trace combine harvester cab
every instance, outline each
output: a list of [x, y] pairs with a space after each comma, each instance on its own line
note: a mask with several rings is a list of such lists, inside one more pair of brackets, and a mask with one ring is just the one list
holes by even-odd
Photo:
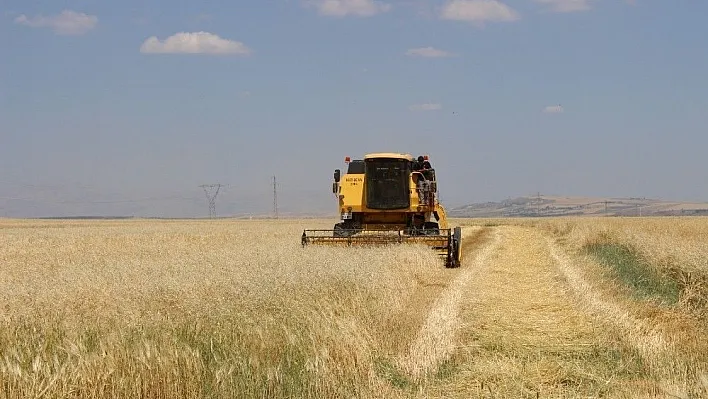
[[332, 190], [338, 201], [341, 221], [335, 224], [333, 229], [305, 229], [302, 234], [302, 245], [328, 245], [359, 246], [405, 244], [423, 244], [435, 250], [445, 260], [445, 267], [454, 268], [461, 266], [461, 229], [449, 227], [444, 207], [439, 203], [435, 173], [427, 157], [420, 156], [417, 160], [411, 154], [389, 153], [366, 154], [365, 159], [353, 160], [346, 156], [347, 173], [342, 176], [339, 169], [335, 169]]

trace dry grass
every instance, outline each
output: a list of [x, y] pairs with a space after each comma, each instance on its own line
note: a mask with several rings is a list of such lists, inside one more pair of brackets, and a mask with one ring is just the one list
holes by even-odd
[[537, 226], [551, 232], [557, 237], [572, 251], [579, 254], [594, 246], [611, 245], [626, 249], [630, 253], [635, 254], [639, 261], [647, 266], [661, 278], [676, 283], [680, 290], [679, 302], [684, 309], [698, 316], [705, 316], [708, 306], [708, 230], [708, 219], [701, 217], [680, 217], [675, 218], [596, 218], [584, 220], [561, 219], [539, 222]]
[[[625, 331], [625, 341], [637, 349], [646, 362], [653, 378], [663, 392], [680, 397], [708, 396], [708, 386], [704, 383], [708, 372], [708, 300], [708, 235], [708, 220], [700, 217], [688, 218], [601, 218], [585, 220], [559, 220], [540, 222], [537, 226], [553, 233], [575, 257], [572, 261], [578, 270], [583, 271], [591, 285], [585, 292], [591, 291], [596, 304], [601, 301], [605, 308], [604, 317]], [[621, 255], [604, 253], [599, 263], [594, 248], [625, 248]], [[674, 304], [664, 298], [671, 291], [662, 288], [670, 283], [678, 289], [678, 301]], [[631, 261], [637, 270], [615, 269]], [[637, 286], [644, 290], [649, 286], [655, 292], [637, 292]]]
[[624, 244], [639, 252], [643, 256], [654, 266], [668, 268], [679, 266], [687, 272], [698, 273], [708, 273], [708, 218], [698, 217], [664, 217], [662, 218], [618, 218], [556, 219], [536, 223], [541, 227], [564, 236], [570, 244], [577, 248], [596, 242], [612, 242]]
[[[705, 238], [708, 232], [708, 220], [700, 217], [683, 218], [564, 218], [542, 219], [494, 219], [467, 221], [469, 225], [515, 226], [540, 230], [548, 235], [551, 253], [577, 303], [601, 325], [613, 332], [623, 345], [622, 356], [638, 359], [641, 363], [647, 395], [682, 397], [695, 397], [708, 396], [708, 327], [706, 299], [707, 295], [708, 249]], [[643, 289], [657, 287], [664, 284], [674, 284], [679, 288], [678, 301], [673, 304], [662, 297], [662, 292], [645, 293], [637, 291], [637, 286]], [[621, 256], [614, 252], [599, 254], [594, 248], [625, 248]], [[622, 268], [629, 262], [636, 270], [628, 271]], [[632, 280], [643, 279], [644, 285]]]
[[619, 342], [615, 334], [607, 330], [569, 294], [570, 290], [543, 237], [537, 231], [515, 227], [501, 227], [496, 229], [501, 238], [498, 249], [486, 264], [482, 265], [479, 276], [470, 284], [462, 315], [464, 322], [454, 374], [444, 383], [429, 387], [428, 395], [437, 397], [632, 397], [632, 393], [641, 392], [645, 372], [640, 359]]
[[[456, 349], [456, 336], [460, 326], [459, 308], [463, 303], [462, 299], [472, 280], [477, 277], [495, 249], [495, 245], [488, 245], [473, 259], [469, 259], [465, 265], [435, 301], [423, 325], [410, 346], [408, 353], [400, 360], [401, 368], [417, 381], [424, 379], [429, 373], [434, 372], [453, 355]], [[468, 250], [477, 241], [481, 241], [487, 237], [484, 233], [478, 230], [474, 236], [470, 234], [463, 235]], [[497, 236], [495, 242], [499, 240]]]
[[694, 310], [696, 314], [704, 314], [708, 307], [708, 234], [708, 217], [605, 218], [601, 217], [585, 218], [570, 218], [531, 219], [490, 219], [459, 221], [464, 225], [512, 225], [537, 227], [554, 235], [565, 248], [577, 255], [582, 255], [588, 247], [600, 244], [610, 244], [627, 248], [661, 276], [676, 281], [682, 288], [680, 301], [688, 309]]
[[[395, 357], [417, 331], [431, 302], [450, 275], [433, 252], [423, 247], [355, 249], [300, 247], [299, 238], [303, 225], [329, 228], [329, 222], [197, 221], [147, 221], [93, 222], [2, 222], [0, 240], [0, 397], [71, 397], [92, 398], [126, 396], [163, 397], [239, 396], [244, 397], [324, 396], [385, 394], [393, 388], [377, 371], [380, 363]], [[408, 306], [414, 304], [418, 313], [413, 315]]]
[[[708, 231], [703, 219], [577, 219], [531, 219], [455, 220], [453, 224], [465, 224], [464, 267], [450, 270], [426, 247], [348, 248], [300, 247], [302, 227], [331, 228], [332, 221], [303, 220], [257, 221], [0, 221], [0, 398], [49, 397], [101, 398], [106, 397], [538, 397], [696, 397], [708, 394], [708, 327], [701, 315], [702, 303], [696, 296], [707, 268], [705, 238]], [[684, 278], [681, 301], [673, 307], [635, 298], [586, 249], [597, 242], [628, 246], [650, 267], [671, 278]]]

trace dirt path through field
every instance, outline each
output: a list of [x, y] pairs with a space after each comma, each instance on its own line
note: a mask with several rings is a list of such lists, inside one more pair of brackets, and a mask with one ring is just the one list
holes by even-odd
[[619, 305], [602, 298], [580, 274], [572, 264], [572, 259], [548, 236], [547, 241], [551, 255], [574, 292], [587, 307], [591, 311], [623, 332], [644, 358], [648, 360], [669, 355], [671, 350], [670, 345], [662, 334], [650, 325], [632, 316]]
[[[461, 271], [460, 277], [441, 298], [431, 314], [412, 350], [414, 363], [418, 368], [436, 371], [437, 381], [429, 385], [426, 395], [447, 397], [454, 396], [466, 397], [495, 396], [531, 397], [600, 395], [607, 392], [610, 382], [639, 371], [633, 364], [622, 364], [628, 359], [618, 359], [604, 332], [578, 303], [559, 264], [559, 258], [541, 232], [527, 228], [506, 226], [493, 228], [495, 240], [476, 255], [476, 259]], [[452, 356], [454, 367], [435, 370], [447, 356]]]
[[[499, 240], [498, 234], [494, 233], [491, 241], [487, 237], [488, 230], [479, 232], [474, 236], [475, 242], [466, 244], [463, 249], [465, 257], [464, 266], [458, 269], [459, 273], [444, 290], [434, 303], [407, 354], [401, 361], [404, 369], [416, 379], [432, 369], [455, 350], [455, 337], [460, 321], [458, 315], [460, 305], [468, 284], [475, 278], [483, 272], [490, 256], [495, 250]], [[469, 240], [473, 238], [470, 234], [464, 234], [463, 239]]]
[[640, 317], [611, 296], [602, 293], [581, 274], [577, 262], [558, 245], [550, 236], [546, 240], [551, 255], [582, 307], [594, 315], [596, 320], [614, 331], [628, 349], [637, 354], [645, 366], [644, 370], [651, 375], [643, 385], [650, 386], [669, 397], [689, 398], [692, 392], [702, 396], [708, 393], [708, 375], [701, 369], [691, 371], [697, 365], [690, 354], [683, 353], [674, 345], [686, 344], [690, 346], [683, 348], [684, 352], [688, 352], [693, 349], [689, 332], [684, 330], [681, 334], [665, 335], [661, 325], [666, 326], [665, 321], [658, 315], [656, 320], [646, 316]]

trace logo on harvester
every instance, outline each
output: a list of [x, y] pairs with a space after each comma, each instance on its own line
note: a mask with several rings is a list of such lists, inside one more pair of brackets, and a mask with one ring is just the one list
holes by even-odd
[[359, 177], [351, 177], [344, 180], [347, 182], [363, 182], [363, 178]]

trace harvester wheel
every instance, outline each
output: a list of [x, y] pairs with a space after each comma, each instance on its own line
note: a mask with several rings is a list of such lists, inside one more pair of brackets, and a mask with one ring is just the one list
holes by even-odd
[[450, 238], [447, 258], [446, 267], [449, 268], [457, 268], [461, 266], [461, 227], [458, 226], [453, 229], [453, 232]]

